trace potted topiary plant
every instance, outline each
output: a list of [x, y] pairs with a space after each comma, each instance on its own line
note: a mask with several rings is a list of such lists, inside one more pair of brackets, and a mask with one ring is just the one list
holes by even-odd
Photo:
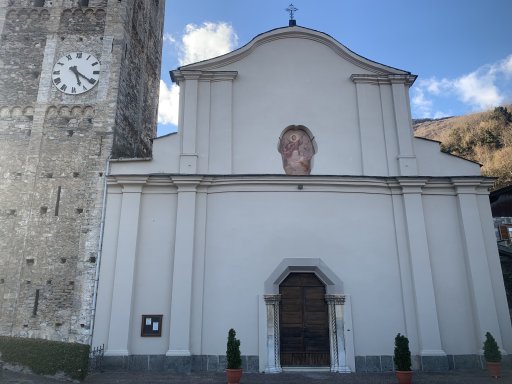
[[228, 384], [239, 384], [243, 371], [241, 367], [242, 363], [240, 349], [240, 341], [236, 337], [236, 333], [234, 329], [230, 329], [228, 333], [228, 337], [226, 355], [227, 364], [226, 368], [226, 372]]
[[486, 332], [485, 337], [486, 338], [483, 345], [484, 355], [486, 362], [487, 369], [492, 377], [497, 378], [501, 376], [501, 360], [502, 356], [496, 341], [490, 332]]
[[407, 337], [398, 333], [395, 338], [394, 359], [394, 363], [396, 368], [395, 373], [399, 384], [412, 384], [411, 355], [409, 345], [409, 341]]

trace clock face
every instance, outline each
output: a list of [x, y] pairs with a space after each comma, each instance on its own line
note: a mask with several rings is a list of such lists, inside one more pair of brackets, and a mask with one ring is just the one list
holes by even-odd
[[93, 55], [83, 52], [70, 52], [58, 60], [54, 65], [52, 75], [53, 83], [61, 92], [74, 95], [86, 92], [93, 88], [97, 84], [100, 73], [100, 63]]

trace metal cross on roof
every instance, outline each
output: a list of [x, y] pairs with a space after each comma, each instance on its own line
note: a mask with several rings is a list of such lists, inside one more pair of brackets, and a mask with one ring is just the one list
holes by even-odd
[[291, 3], [286, 9], [285, 9], [290, 15], [290, 20], [294, 20], [294, 13], [299, 10]]

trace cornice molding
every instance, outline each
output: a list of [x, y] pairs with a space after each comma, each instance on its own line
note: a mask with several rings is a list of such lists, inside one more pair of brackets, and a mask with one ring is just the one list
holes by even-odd
[[271, 175], [220, 175], [150, 174], [148, 175], [108, 175], [107, 180], [109, 188], [122, 187], [124, 192], [127, 185], [131, 185], [130, 190], [142, 189], [156, 191], [162, 187], [181, 192], [192, 191], [203, 194], [234, 192], [286, 192], [309, 193], [313, 192], [340, 193], [356, 193], [390, 195], [416, 194], [431, 195], [454, 195], [458, 193], [489, 194], [488, 190], [494, 180], [486, 177], [391, 177], [310, 175], [306, 176]]
[[420, 177], [410, 178], [398, 177], [397, 180], [402, 190], [402, 194], [422, 194], [423, 188], [428, 182], [428, 178]]
[[187, 80], [210, 81], [231, 81], [235, 79], [238, 75], [238, 71], [212, 71], [194, 70], [178, 69], [176, 70], [170, 71], [172, 81], [178, 84], [183, 81]]
[[451, 181], [455, 188], [457, 194], [480, 194], [489, 195], [489, 189], [493, 186], [496, 179], [494, 178], [481, 177], [481, 178], [476, 177], [472, 178], [466, 178], [452, 177]]
[[350, 78], [354, 83], [369, 84], [378, 84], [376, 85], [385, 84], [403, 84], [410, 87], [413, 84], [417, 77], [416, 75], [408, 74], [389, 74], [383, 75], [379, 74], [375, 75], [369, 74], [352, 74]]

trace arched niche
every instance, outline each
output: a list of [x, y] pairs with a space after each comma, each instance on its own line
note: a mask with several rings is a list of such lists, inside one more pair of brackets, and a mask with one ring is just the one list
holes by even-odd
[[314, 137], [309, 129], [302, 125], [291, 125], [284, 129], [279, 139], [278, 150], [281, 155], [283, 164], [283, 169], [287, 175], [309, 175], [313, 167], [313, 158], [317, 150], [317, 146], [315, 142]]

